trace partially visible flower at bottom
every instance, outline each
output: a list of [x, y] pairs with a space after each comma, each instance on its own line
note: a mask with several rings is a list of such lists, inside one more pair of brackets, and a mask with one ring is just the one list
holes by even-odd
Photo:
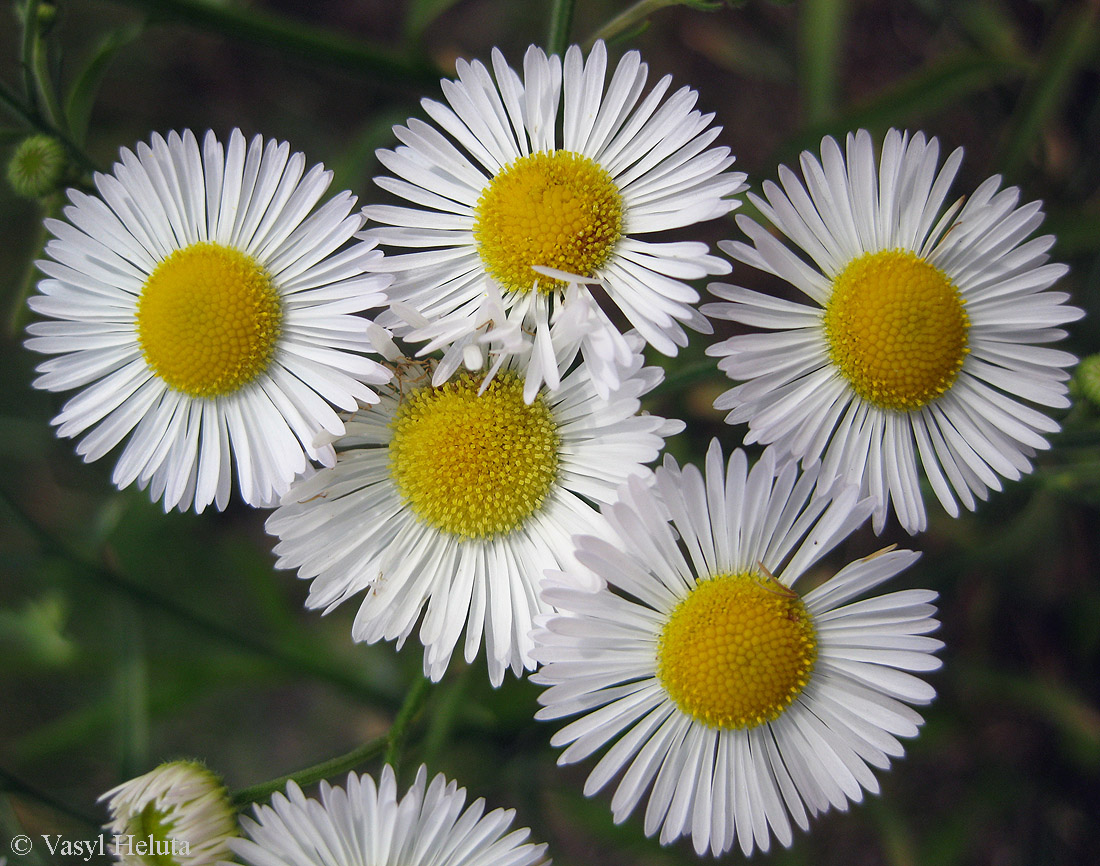
[[542, 596], [559, 611], [534, 632], [536, 660], [543, 665], [531, 680], [550, 687], [540, 696], [540, 720], [581, 715], [551, 738], [554, 746], [567, 746], [558, 763], [573, 763], [609, 746], [587, 779], [585, 794], [592, 795], [622, 773], [610, 807], [619, 823], [646, 797], [644, 830], [665, 844], [689, 833], [697, 853], [723, 854], [737, 841], [745, 854], [768, 849], [772, 835], [786, 846], [793, 842], [792, 823], [807, 830], [810, 816], [862, 800], [863, 791], [879, 791], [872, 767], [884, 769], [904, 751], [897, 737], [914, 737], [923, 719], [906, 704], [928, 704], [934, 689], [910, 673], [938, 669], [941, 642], [925, 635], [937, 628], [932, 591], [906, 590], [863, 600], [855, 600], [915, 562], [916, 552], [888, 549], [848, 564], [824, 583], [800, 595], [792, 587], [818, 560], [865, 521], [875, 505], [850, 484], [828, 498], [813, 497], [817, 470], [798, 475], [794, 461], [779, 462], [771, 448], [750, 471], [744, 451], [735, 451], [727, 468], [716, 442], [707, 454], [705, 478], [694, 466], [681, 469], [668, 457], [651, 486], [631, 480], [603, 514], [618, 538], [613, 542], [586, 536], [577, 539], [576, 559], [607, 582], [596, 592], [548, 586]]
[[294, 782], [289, 782], [286, 795], [276, 794], [270, 806], [255, 806], [255, 819], [242, 815], [241, 825], [248, 838], [233, 840], [232, 849], [243, 862], [259, 866], [465, 866], [527, 866], [545, 862], [546, 845], [524, 842], [530, 832], [527, 827], [507, 832], [515, 816], [514, 810], [496, 809], [486, 814], [484, 799], [478, 799], [463, 811], [467, 792], [439, 773], [428, 785], [425, 766], [420, 766], [413, 786], [399, 800], [393, 767], [385, 766], [378, 783], [369, 775], [349, 774], [346, 789], [321, 782], [320, 801], [306, 797]]
[[237, 816], [224, 783], [201, 763], [180, 760], [164, 763], [148, 773], [124, 783], [103, 794], [99, 799], [107, 801], [112, 820], [104, 828], [115, 837], [124, 837], [114, 851], [120, 862], [133, 866], [206, 866], [230, 855], [228, 840], [238, 835]]

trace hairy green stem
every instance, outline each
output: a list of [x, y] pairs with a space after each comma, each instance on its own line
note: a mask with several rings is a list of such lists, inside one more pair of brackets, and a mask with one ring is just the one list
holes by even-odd
[[30, 109], [14, 94], [0, 82], [0, 102], [14, 115], [30, 127], [56, 139], [63, 145], [75, 163], [85, 172], [92, 172], [102, 170], [63, 130], [58, 128], [41, 115]]
[[403, 704], [387, 734], [370, 741], [342, 755], [284, 776], [237, 791], [231, 796], [238, 809], [269, 798], [272, 794], [285, 788], [288, 782], [293, 781], [300, 786], [310, 785], [331, 777], [348, 772], [380, 755], [384, 755], [384, 761], [391, 764], [407, 733], [407, 729], [421, 706], [430, 682], [422, 677], [410, 689]]
[[[38, 273], [35, 260], [42, 252], [49, 236], [45, 219], [36, 219], [35, 224], [35, 232], [32, 242], [33, 253], [27, 264], [14, 296], [7, 318], [7, 331], [13, 337], [17, 337], [24, 327], [29, 311], [27, 300], [35, 286]], [[50, 206], [46, 209], [45, 217], [55, 217], [59, 214], [58, 196], [50, 196]]]
[[404, 742], [410, 722], [415, 717], [422, 705], [429, 686], [429, 680], [422, 676], [411, 688], [407, 694], [405, 701], [397, 715], [388, 735], [389, 740], [384, 757], [384, 763], [392, 765], [396, 768]]
[[300, 786], [307, 786], [336, 775], [350, 771], [361, 764], [382, 754], [391, 740], [388, 734], [370, 741], [345, 754], [305, 769], [262, 783], [242, 789], [232, 794], [232, 800], [239, 808], [268, 799], [272, 794], [285, 788], [288, 782], [293, 781]]

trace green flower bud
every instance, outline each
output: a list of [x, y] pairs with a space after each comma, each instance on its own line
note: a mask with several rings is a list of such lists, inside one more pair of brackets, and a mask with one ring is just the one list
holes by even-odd
[[17, 147], [9, 163], [7, 173], [9, 182], [16, 193], [25, 198], [37, 199], [56, 191], [63, 181], [68, 165], [68, 160], [63, 144], [51, 137], [40, 133], [24, 139]]
[[1086, 398], [1096, 406], [1100, 406], [1100, 354], [1094, 354], [1081, 360], [1078, 365], [1075, 372], [1075, 381]]
[[236, 811], [222, 781], [202, 764], [191, 761], [173, 761], [161, 765], [149, 773], [129, 781], [103, 794], [99, 800], [107, 800], [112, 820], [104, 827], [113, 839], [113, 852], [119, 861], [127, 866], [207, 866], [230, 857], [228, 840], [239, 835]]

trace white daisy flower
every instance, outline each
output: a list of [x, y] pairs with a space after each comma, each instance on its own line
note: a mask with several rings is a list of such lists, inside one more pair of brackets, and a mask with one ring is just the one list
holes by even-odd
[[372, 643], [381, 639], [405, 641], [423, 614], [418, 636], [425, 647], [424, 670], [435, 681], [443, 675], [465, 625], [464, 657], [471, 662], [484, 639], [490, 677], [497, 686], [509, 666], [517, 674], [533, 666], [529, 633], [533, 616], [548, 609], [537, 596], [544, 569], [569, 564], [572, 534], [601, 531], [599, 512], [590, 504], [610, 501], [619, 485], [633, 474], [652, 475], [646, 464], [657, 458], [666, 437], [682, 430], [683, 423], [639, 413], [639, 398], [661, 381], [660, 369], [637, 369], [608, 402], [597, 395], [582, 365], [567, 376], [558, 390], [525, 403], [518, 371], [507, 366], [483, 389], [480, 375], [463, 372], [440, 387], [430, 385], [431, 365], [411, 363], [398, 367], [393, 385], [382, 390], [380, 403], [353, 414], [337, 447], [337, 464], [295, 484], [266, 524], [269, 532], [279, 537], [277, 567], [299, 569], [299, 577], [313, 580], [307, 606], [327, 610], [365, 590], [353, 629], [353, 639]]
[[[740, 204], [727, 197], [743, 189], [745, 174], [725, 171], [735, 161], [726, 147], [709, 148], [721, 128], [709, 126], [714, 115], [694, 110], [697, 93], [685, 86], [665, 100], [672, 78], [665, 75], [643, 99], [648, 70], [635, 50], [622, 57], [605, 89], [607, 51], [598, 41], [585, 61], [578, 46], [570, 47], [563, 61], [533, 46], [525, 54], [522, 79], [494, 49], [491, 71], [479, 62], [457, 62], [458, 81], [442, 81], [446, 104], [424, 99], [422, 107], [439, 128], [414, 118], [394, 131], [403, 145], [377, 154], [395, 177], [379, 177], [377, 184], [414, 205], [365, 207], [367, 217], [392, 227], [372, 229], [364, 235], [387, 245], [419, 250], [385, 258], [384, 267], [395, 273], [394, 309], [383, 321], [411, 341], [427, 341], [420, 354], [446, 349], [433, 384], [442, 384], [463, 362], [473, 370], [483, 365], [486, 354], [511, 356], [526, 347], [534, 358], [553, 359], [556, 341], [583, 342], [582, 352], [591, 365], [630, 367], [622, 338], [606, 314], [569, 316], [573, 302], [593, 300], [589, 284], [599, 284], [609, 300], [651, 345], [669, 356], [688, 343], [682, 325], [710, 334], [710, 324], [693, 306], [699, 295], [683, 281], [729, 272], [729, 265], [698, 242], [651, 242], [639, 237], [719, 217]], [[538, 375], [554, 390], [561, 372], [550, 363]]]
[[935, 696], [932, 687], [905, 671], [934, 671], [941, 642], [923, 635], [935, 629], [933, 591], [907, 590], [858, 601], [853, 600], [909, 566], [919, 554], [889, 549], [853, 562], [802, 596], [792, 587], [821, 557], [866, 520], [874, 505], [849, 484], [834, 499], [810, 498], [817, 482], [815, 470], [799, 476], [791, 459], [777, 465], [773, 448], [750, 470], [744, 452], [737, 450], [726, 468], [716, 441], [706, 456], [706, 475], [666, 458], [652, 486], [629, 481], [619, 502], [602, 510], [617, 538], [578, 537], [577, 560], [607, 582], [598, 592], [550, 586], [543, 596], [561, 611], [534, 634], [539, 671], [532, 680], [550, 686], [540, 697], [540, 720], [582, 715], [551, 738], [555, 746], [567, 746], [558, 763], [572, 763], [610, 746], [589, 776], [584, 791], [590, 796], [622, 772], [611, 806], [616, 822], [622, 822], [648, 793], [643, 830], [665, 844], [689, 833], [697, 852], [724, 853], [737, 841], [745, 854], [769, 848], [771, 835], [789, 847], [793, 823], [806, 830], [809, 816], [862, 799], [863, 791], [879, 790], [871, 767], [883, 769], [904, 751], [897, 738], [915, 736], [922, 717], [905, 704], [926, 704]]
[[112, 821], [104, 827], [113, 839], [112, 852], [126, 866], [148, 866], [153, 863], [169, 866], [207, 866], [230, 855], [229, 840], [238, 835], [237, 815], [223, 782], [203, 765], [192, 761], [172, 761], [164, 764], [103, 794], [99, 799], [108, 801]]
[[123, 150], [111, 174], [95, 175], [98, 197], [70, 189], [65, 221], [46, 221], [54, 236], [38, 266], [47, 276], [28, 303], [37, 313], [55, 320], [30, 325], [29, 349], [57, 356], [39, 364], [35, 387], [56, 391], [81, 388], [53, 421], [62, 438], [85, 434], [76, 448], [86, 461], [96, 460], [126, 439], [112, 478], [121, 489], [136, 481], [167, 509], [227, 505], [234, 461], [242, 499], [256, 506], [274, 501], [307, 466], [307, 458], [332, 464], [332, 447], [315, 442], [324, 434], [339, 436], [344, 426], [330, 404], [349, 411], [377, 399], [368, 385], [386, 382], [388, 371], [357, 353], [369, 350], [368, 321], [355, 314], [384, 302], [385, 274], [365, 274], [382, 256], [365, 243], [337, 252], [363, 224], [350, 192], [338, 194], [310, 215], [332, 179], [320, 164], [305, 172], [305, 156], [257, 135], [248, 145], [239, 130], [233, 131], [226, 151], [210, 131], [200, 147], [190, 130]]
[[1033, 468], [1030, 459], [1060, 425], [1021, 400], [1057, 409], [1068, 406], [1065, 369], [1076, 361], [1072, 355], [1040, 345], [1066, 336], [1060, 326], [1083, 315], [1062, 292], [1045, 291], [1068, 270], [1064, 265], [1046, 263], [1054, 236], [1027, 239], [1044, 219], [1038, 202], [1020, 206], [1018, 188], [1000, 189], [1000, 177], [990, 178], [969, 197], [944, 210], [944, 202], [963, 155], [956, 149], [938, 172], [938, 140], [889, 131], [877, 169], [871, 135], [862, 130], [847, 138], [847, 159], [833, 138], [823, 139], [821, 164], [807, 151], [800, 160], [806, 186], [790, 169], [780, 167], [780, 185], [765, 183], [765, 199], [751, 198], [763, 215], [800, 248], [801, 256], [753, 221], [739, 217], [738, 224], [753, 243], [722, 243], [722, 248], [734, 258], [787, 280], [813, 302], [809, 305], [718, 283], [710, 291], [733, 303], [704, 305], [706, 314], [772, 330], [777, 333], [735, 336], [707, 350], [738, 385], [715, 401], [730, 423], [749, 422], [746, 442], [777, 443], [808, 465], [823, 460], [822, 483], [841, 476], [857, 482], [880, 501], [873, 521], [880, 532], [891, 502], [902, 526], [911, 533], [926, 528], [926, 516], [918, 479], [918, 462], [937, 498], [952, 517], [1002, 487], [999, 476], [1014, 480]]
[[247, 837], [232, 841], [233, 851], [242, 861], [253, 866], [530, 866], [549, 862], [545, 855], [546, 845], [525, 842], [530, 832], [526, 827], [508, 832], [516, 811], [499, 809], [486, 813], [484, 799], [478, 799], [463, 810], [467, 791], [439, 774], [428, 785], [425, 766], [419, 768], [415, 782], [405, 795], [398, 799], [394, 770], [387, 764], [377, 785], [370, 775], [349, 774], [346, 789], [320, 783], [320, 801], [306, 797], [293, 781], [288, 784], [286, 796], [276, 793], [270, 806], [255, 806], [255, 819], [242, 815], [240, 824]]

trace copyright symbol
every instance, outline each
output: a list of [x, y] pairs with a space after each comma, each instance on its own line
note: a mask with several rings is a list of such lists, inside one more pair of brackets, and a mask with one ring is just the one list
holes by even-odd
[[26, 835], [17, 835], [12, 840], [10, 846], [12, 851], [17, 855], [27, 855], [32, 849], [32, 841], [30, 837]]

